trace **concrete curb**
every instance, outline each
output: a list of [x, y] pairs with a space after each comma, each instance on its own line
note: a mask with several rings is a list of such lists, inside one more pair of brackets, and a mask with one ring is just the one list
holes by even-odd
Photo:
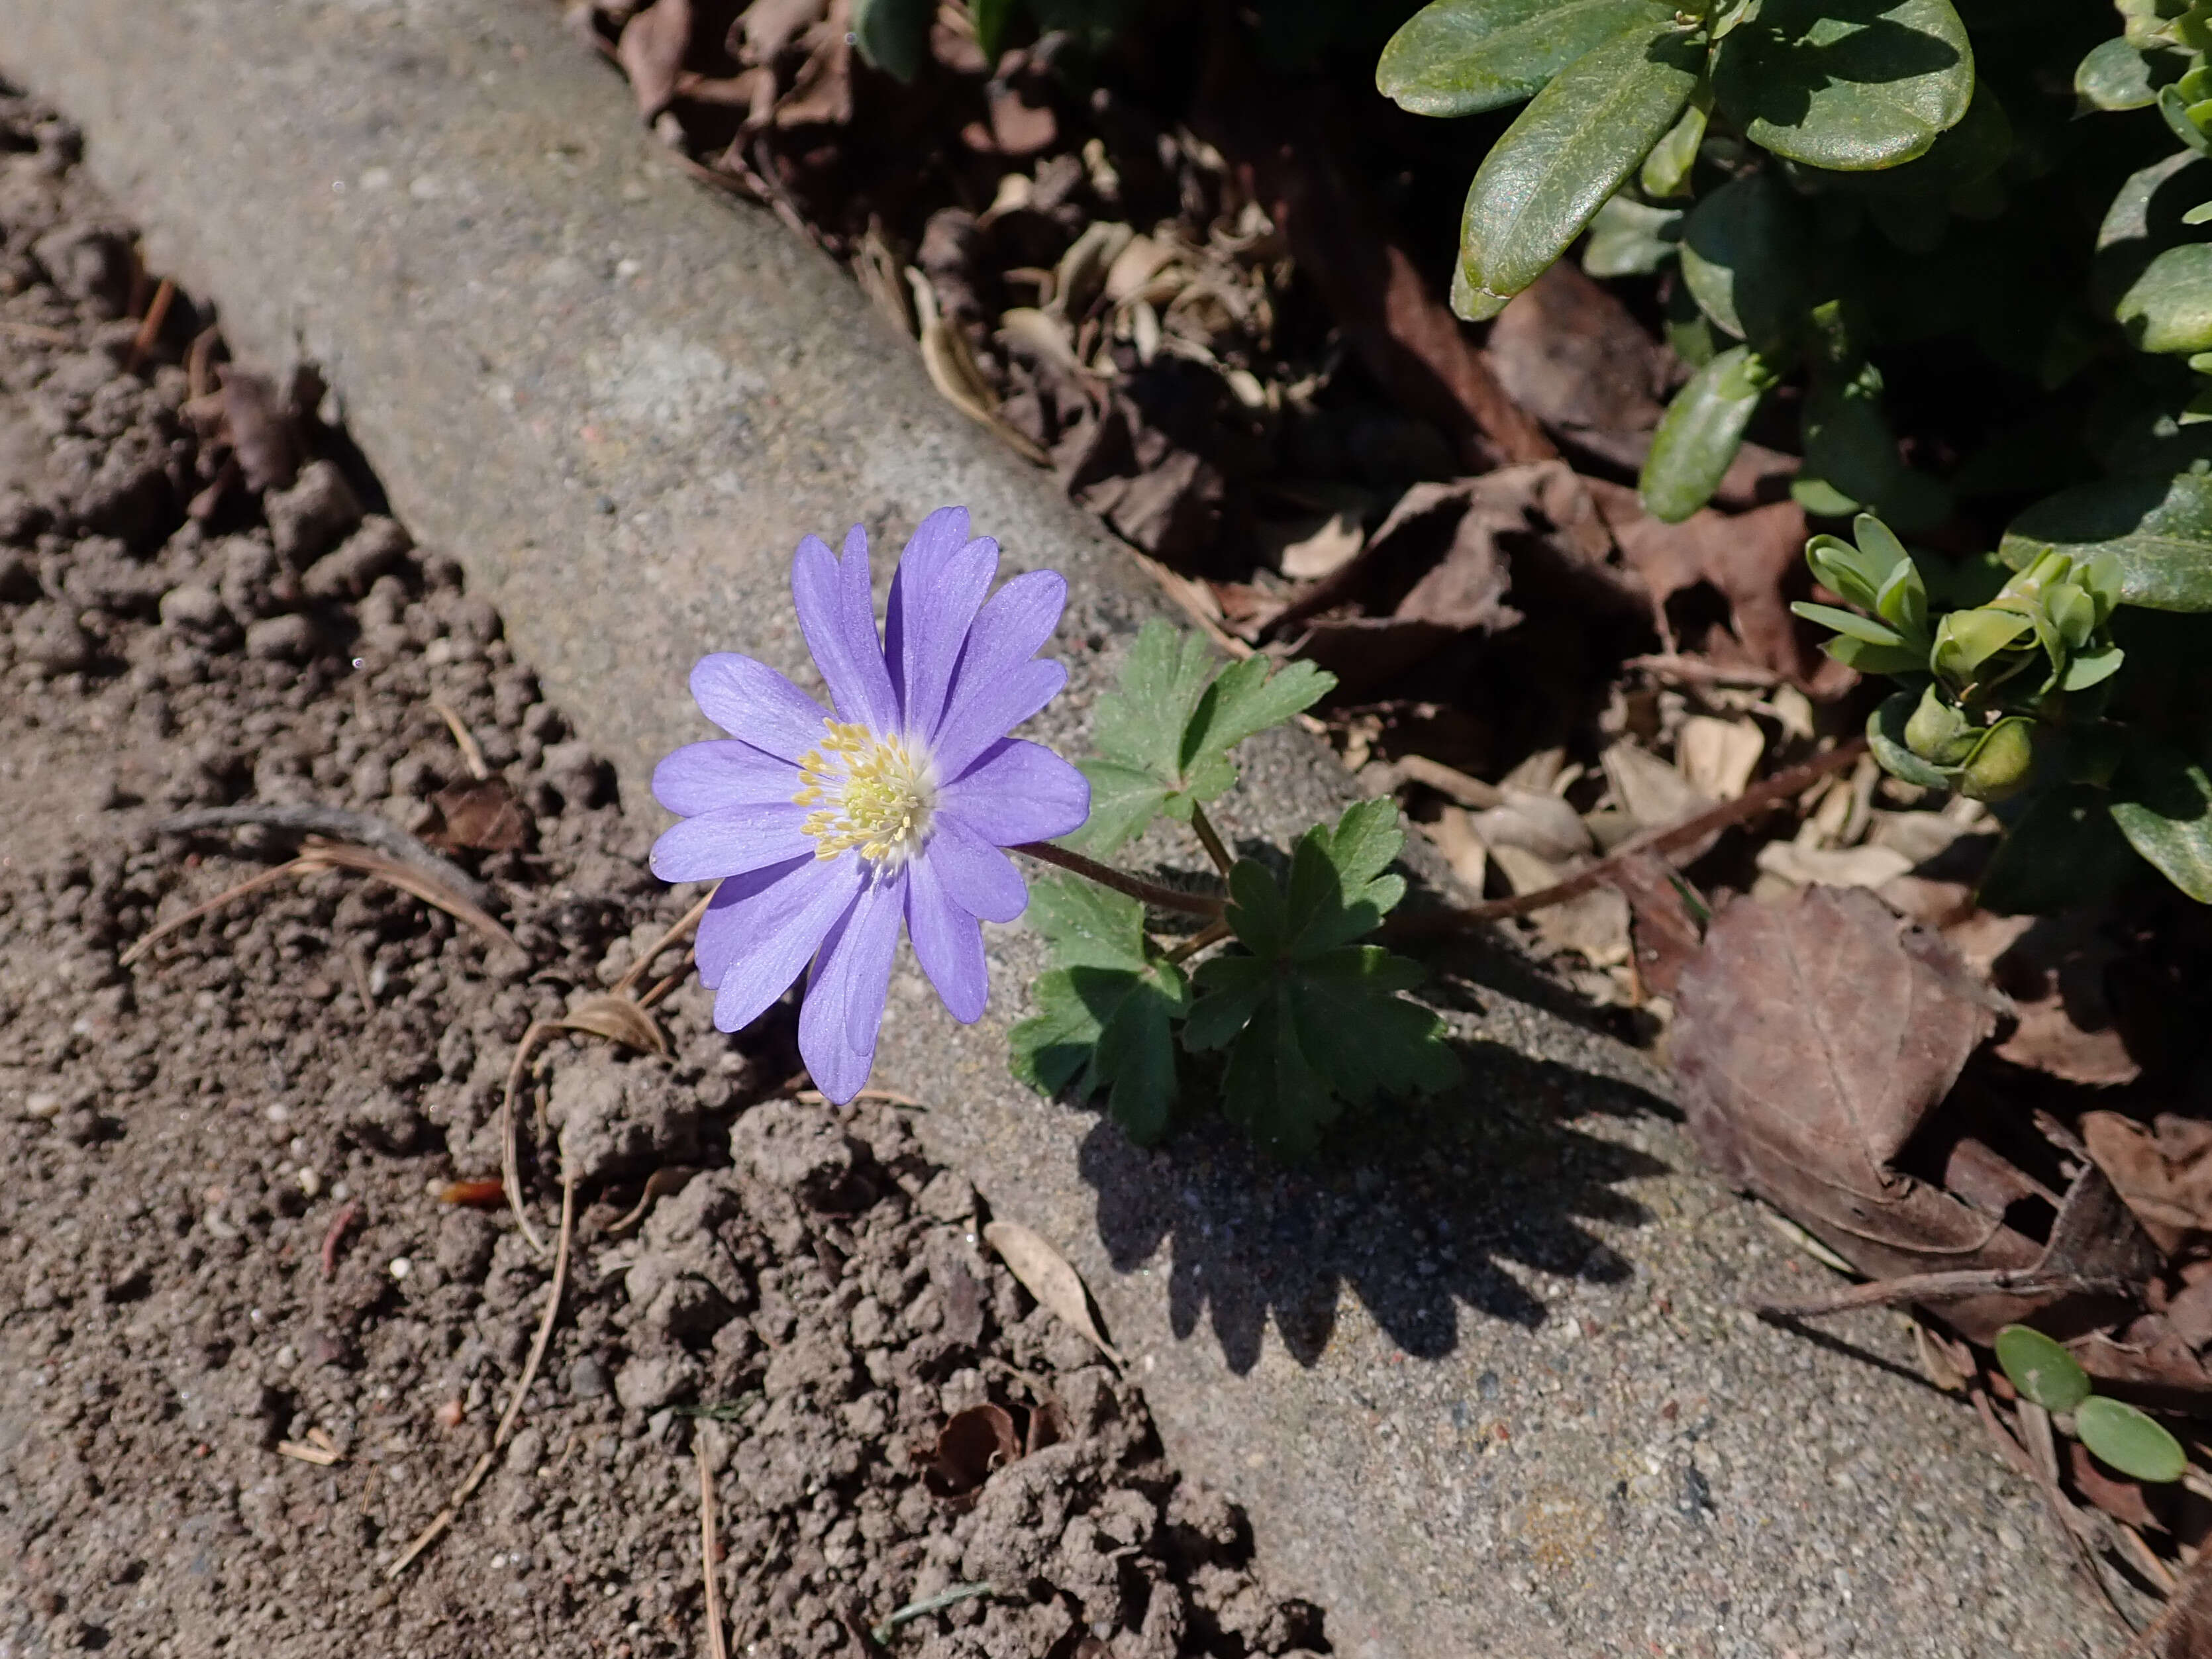
[[[1338, 1650], [1352, 1654], [1997, 1654], [2082, 1651], [2090, 1615], [2061, 1581], [2029, 1493], [1985, 1454], [1970, 1417], [1916, 1382], [1895, 1321], [1869, 1315], [1838, 1332], [1894, 1368], [1753, 1324], [1733, 1310], [1746, 1277], [1783, 1282], [1804, 1264], [1762, 1240], [1747, 1210], [1696, 1175], [1648, 1065], [1560, 1020], [1464, 983], [1452, 994], [1473, 1075], [1464, 1095], [1382, 1136], [1352, 1170], [1288, 1176], [1212, 1134], [1152, 1154], [1007, 1079], [1001, 1036], [1031, 957], [1016, 929], [996, 941], [994, 1016], [965, 1033], [902, 976], [877, 1076], [929, 1102], [923, 1132], [999, 1206], [1066, 1245], [1139, 1368], [1176, 1460], [1247, 1503], [1279, 1587], [1323, 1602]], [[828, 264], [765, 217], [707, 203], [638, 131], [623, 91], [536, 0], [0, 0], [0, 66], [86, 125], [92, 168], [152, 234], [150, 261], [222, 303], [231, 338], [268, 361], [304, 351], [324, 365], [399, 514], [502, 607], [517, 649], [616, 763], [634, 806], [652, 759], [700, 731], [683, 679], [701, 651], [738, 647], [793, 667], [804, 658], [785, 597], [787, 559], [799, 534], [865, 521], [883, 547], [940, 502], [963, 501], [1015, 564], [1060, 568], [1078, 593], [1062, 641], [1076, 684], [1046, 736], [1077, 738], [1089, 698], [1151, 598], [1092, 523], [936, 399], [910, 352]], [[1224, 831], [1273, 838], [1344, 799], [1345, 781], [1309, 744], [1261, 744]]]

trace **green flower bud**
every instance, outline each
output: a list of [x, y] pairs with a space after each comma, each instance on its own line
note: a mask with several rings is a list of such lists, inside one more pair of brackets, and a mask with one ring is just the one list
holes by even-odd
[[1981, 733], [1963, 712], [1945, 698], [1936, 686], [1929, 685], [1905, 730], [1905, 744], [1912, 753], [1934, 765], [1947, 766], [1960, 764], [1972, 751]]
[[1966, 762], [1958, 786], [1961, 793], [1975, 799], [1999, 800], [2018, 792], [2027, 782], [2033, 766], [2035, 734], [2033, 722], [2024, 716], [2011, 716], [1999, 721], [1984, 734]]

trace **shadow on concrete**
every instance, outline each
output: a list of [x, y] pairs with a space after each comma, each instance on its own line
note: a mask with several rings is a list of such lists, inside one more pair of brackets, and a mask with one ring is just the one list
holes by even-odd
[[1584, 1224], [1644, 1224], [1650, 1213], [1615, 1184], [1664, 1172], [1659, 1159], [1576, 1127], [1570, 1120], [1595, 1112], [1623, 1117], [1672, 1112], [1649, 1092], [1482, 1041], [1458, 1044], [1467, 1078], [1457, 1091], [1437, 1100], [1367, 1115], [1340, 1125], [1310, 1167], [1277, 1165], [1218, 1120], [1188, 1130], [1159, 1150], [1134, 1147], [1111, 1121], [1097, 1120], [1080, 1148], [1080, 1171], [1097, 1193], [1099, 1233], [1117, 1270], [1166, 1270], [1173, 1329], [1185, 1338], [1207, 1318], [1230, 1368], [1243, 1374], [1259, 1362], [1269, 1324], [1301, 1364], [1316, 1364], [1335, 1334], [1340, 1299], [1347, 1291], [1395, 1346], [1415, 1358], [1437, 1358], [1458, 1346], [1462, 1310], [1535, 1329], [1548, 1312], [1512, 1267], [1616, 1284], [1634, 1270]]

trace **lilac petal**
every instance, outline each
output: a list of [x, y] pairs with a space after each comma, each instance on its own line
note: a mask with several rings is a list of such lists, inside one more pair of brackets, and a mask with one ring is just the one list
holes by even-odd
[[817, 745], [824, 732], [825, 711], [781, 673], [750, 658], [725, 652], [703, 657], [691, 672], [690, 690], [702, 711], [721, 729], [773, 755], [792, 761]]
[[939, 792], [939, 810], [993, 845], [1004, 847], [1052, 839], [1078, 828], [1089, 815], [1089, 781], [1074, 767], [1045, 747], [1026, 740], [1006, 738], [992, 746], [975, 766]]
[[825, 937], [855, 899], [865, 872], [857, 859], [821, 860], [808, 857], [727, 879], [720, 885], [698, 927], [696, 950], [702, 981], [718, 990], [714, 1013], [718, 1030], [735, 1031], [750, 1024], [796, 981]]
[[690, 817], [725, 807], [763, 805], [789, 802], [802, 787], [793, 763], [772, 756], [743, 741], [723, 739], [696, 743], [677, 750], [658, 763], [651, 780], [653, 796], [663, 806], [682, 817]]
[[817, 1085], [830, 1101], [841, 1104], [851, 1099], [865, 1084], [872, 1063], [902, 911], [908, 878], [903, 872], [880, 878], [865, 889], [830, 933], [815, 959], [799, 1024], [799, 1050]]
[[[1033, 571], [1015, 576], [994, 594], [970, 625], [947, 699], [945, 714], [931, 738], [951, 737], [986, 723], [994, 716], [976, 711], [978, 703], [993, 696], [1004, 676], [1034, 657], [1052, 635], [1065, 607], [1067, 590], [1065, 580], [1054, 571]], [[973, 742], [968, 758], [1008, 730], [1011, 721]]]
[[670, 883], [717, 879], [743, 874], [815, 852], [817, 843], [800, 828], [813, 809], [787, 802], [777, 805], [725, 807], [690, 817], [665, 830], [653, 846], [650, 862], [654, 875]]
[[1054, 659], [1032, 658], [1012, 665], [981, 687], [947, 718], [932, 750], [933, 762], [941, 775], [957, 776], [1012, 729], [1043, 708], [1065, 685], [1068, 673], [1064, 665]]
[[818, 538], [808, 537], [799, 545], [793, 568], [793, 592], [802, 630], [842, 720], [863, 724], [881, 733], [896, 730], [896, 703], [876, 630], [865, 534], [857, 526], [847, 538], [845, 557], [838, 560]]
[[980, 921], [948, 895], [927, 858], [908, 866], [906, 912], [907, 927], [917, 959], [950, 1012], [962, 1024], [971, 1024], [980, 1018], [987, 1004], [988, 984]]
[[939, 816], [929, 841], [915, 866], [927, 863], [950, 899], [983, 921], [1005, 922], [1016, 919], [1026, 907], [1029, 891], [1018, 870], [1006, 854], [955, 818]]
[[965, 539], [969, 517], [964, 508], [948, 507], [929, 515], [902, 553], [892, 587], [886, 625], [885, 653], [896, 682], [907, 731], [927, 735], [939, 724], [951, 678], [969, 629], [997, 569], [999, 549], [992, 538]]

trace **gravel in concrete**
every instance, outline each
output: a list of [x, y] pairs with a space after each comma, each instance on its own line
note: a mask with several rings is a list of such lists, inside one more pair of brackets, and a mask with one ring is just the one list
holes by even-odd
[[[2033, 1495], [1987, 1455], [1970, 1413], [1920, 1382], [1895, 1319], [1869, 1315], [1819, 1340], [1749, 1323], [1736, 1298], [1818, 1273], [1695, 1170], [1658, 1078], [1637, 1057], [1509, 995], [1500, 960], [1476, 958], [1444, 988], [1469, 1059], [1465, 1091], [1315, 1174], [1274, 1171], [1218, 1135], [1140, 1153], [1084, 1113], [1030, 1098], [1006, 1077], [1001, 1033], [1034, 958], [1018, 928], [998, 939], [994, 1016], [962, 1032], [910, 975], [898, 981], [878, 1080], [925, 1098], [932, 1150], [967, 1167], [998, 1207], [1065, 1243], [1139, 1368], [1176, 1458], [1250, 1504], [1278, 1585], [1325, 1602], [1338, 1651], [1353, 1655], [2083, 1655], [2112, 1644], [2068, 1578]], [[94, 169], [155, 237], [149, 259], [224, 304], [230, 337], [271, 359], [303, 349], [322, 362], [404, 518], [459, 556], [638, 803], [650, 758], [700, 729], [682, 690], [689, 662], [711, 647], [798, 664], [783, 571], [796, 537], [859, 521], [896, 536], [942, 501], [965, 501], [1018, 563], [1066, 569], [1079, 593], [1063, 640], [1077, 691], [1048, 724], [1065, 738], [1149, 599], [1090, 524], [935, 398], [911, 355], [827, 263], [763, 216], [714, 204], [656, 155], [616, 79], [561, 33], [555, 7], [535, 0], [0, 0], [0, 65], [86, 125]], [[1273, 836], [1340, 797], [1344, 781], [1309, 744], [1265, 744], [1225, 831]]]

